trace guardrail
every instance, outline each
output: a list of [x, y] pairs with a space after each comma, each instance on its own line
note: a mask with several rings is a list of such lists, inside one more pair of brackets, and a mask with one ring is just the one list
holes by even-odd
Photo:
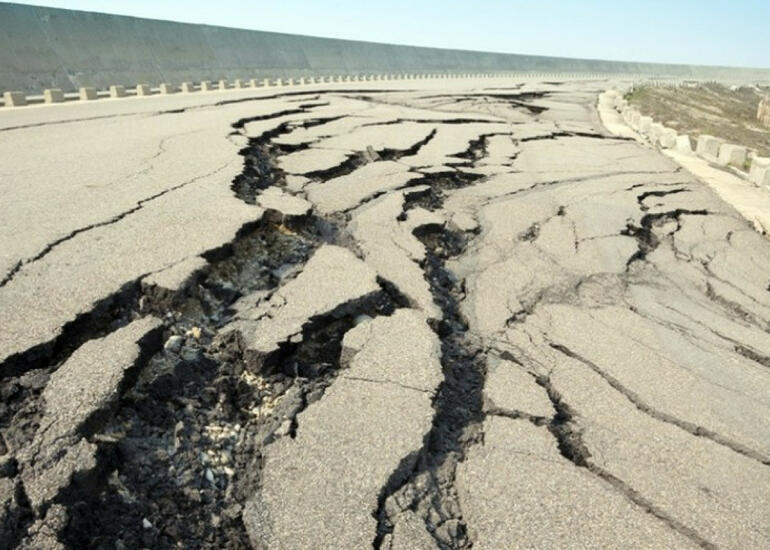
[[620, 113], [627, 125], [642, 136], [647, 138], [652, 145], [665, 149], [674, 149], [680, 153], [697, 156], [708, 162], [725, 168], [758, 186], [770, 189], [770, 157], [759, 157], [757, 152], [741, 145], [729, 143], [722, 139], [709, 135], [701, 135], [694, 139], [687, 135], [679, 134], [674, 130], [654, 121], [651, 117], [643, 115], [635, 106], [631, 106], [619, 90], [611, 89], [599, 95], [597, 107], [601, 109], [611, 108]]
[[389, 81], [398, 80], [461, 79], [532, 79], [563, 79], [632, 78], [636, 75], [590, 73], [498, 72], [494, 73], [421, 73], [377, 74], [366, 73], [347, 75], [322, 75], [283, 79], [279, 78], [245, 79], [237, 79], [230, 84], [226, 79], [215, 82], [204, 80], [197, 84], [188, 81], [179, 84], [163, 83], [154, 88], [148, 83], [139, 83], [132, 86], [114, 84], [106, 90], [98, 90], [93, 87], [83, 87], [76, 93], [64, 93], [61, 89], [53, 88], [44, 90], [43, 96], [27, 96], [21, 91], [6, 91], [3, 95], [3, 107], [22, 107], [27, 105], [43, 103], [49, 104], [76, 101], [90, 101], [107, 98], [145, 97], [155, 95], [169, 95], [177, 93], [189, 93], [213, 91], [238, 90], [278, 87], [288, 87], [349, 82]]

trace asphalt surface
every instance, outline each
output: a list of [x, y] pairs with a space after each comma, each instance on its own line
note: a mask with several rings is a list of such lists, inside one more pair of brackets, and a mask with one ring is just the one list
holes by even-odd
[[0, 548], [376, 548], [387, 549], [576, 548], [767, 548], [770, 541], [770, 244], [732, 198], [625, 131], [607, 131], [595, 108], [597, 94], [613, 84], [604, 81], [520, 82], [488, 80], [377, 82], [184, 95], [2, 110], [0, 116], [0, 443]]

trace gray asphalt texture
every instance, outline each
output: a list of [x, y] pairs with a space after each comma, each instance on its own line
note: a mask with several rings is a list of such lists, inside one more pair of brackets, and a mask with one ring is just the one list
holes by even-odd
[[352, 83], [281, 91], [239, 91], [0, 111], [0, 220], [0, 548], [472, 548], [770, 548], [770, 242], [697, 178], [646, 144], [608, 134], [595, 111], [596, 97], [611, 82], [459, 81], [445, 82]]

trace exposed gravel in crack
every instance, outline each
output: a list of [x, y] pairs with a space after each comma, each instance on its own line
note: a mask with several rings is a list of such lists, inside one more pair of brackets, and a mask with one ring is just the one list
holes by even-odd
[[406, 480], [397, 479], [383, 489], [377, 514], [378, 529], [373, 545], [379, 549], [385, 536], [391, 532], [399, 510], [412, 510], [422, 517], [429, 532], [441, 548], [470, 548], [472, 544], [467, 532], [454, 483], [457, 464], [464, 459], [467, 448], [479, 441], [481, 434], [480, 424], [483, 418], [482, 407], [482, 392], [485, 368], [479, 347], [475, 345], [467, 332], [467, 324], [458, 311], [463, 292], [460, 284], [444, 266], [445, 260], [460, 253], [466, 244], [464, 236], [444, 230], [440, 232], [420, 235], [428, 251], [424, 266], [436, 302], [442, 309], [443, 317], [434, 327], [441, 339], [442, 356], [441, 361], [444, 379], [437, 392], [433, 405], [436, 412], [431, 430], [427, 436], [414, 468]]
[[[424, 243], [427, 254], [422, 265], [435, 302], [442, 309], [442, 318], [432, 326], [441, 340], [443, 380], [433, 401], [435, 412], [432, 426], [415, 461], [413, 457], [405, 457], [405, 463], [415, 463], [410, 473], [398, 468], [380, 494], [377, 513], [378, 527], [373, 543], [374, 548], [380, 548], [391, 533], [401, 511], [410, 510], [423, 519], [427, 530], [441, 549], [464, 549], [472, 546], [454, 485], [457, 464], [463, 460], [467, 449], [480, 440], [483, 402], [482, 392], [486, 369], [481, 350], [468, 331], [467, 323], [460, 313], [459, 304], [464, 296], [463, 286], [445, 266], [446, 259], [461, 255], [467, 243], [467, 235], [430, 226], [415, 231], [415, 235]], [[414, 183], [430, 185], [429, 192], [406, 200], [404, 212], [418, 205], [436, 210], [442, 206], [447, 191], [467, 186], [480, 178], [476, 175], [457, 172], [449, 174], [432, 174]], [[487, 135], [470, 144], [464, 156], [472, 163], [486, 155]]]
[[[64, 491], [56, 512], [64, 519], [49, 529], [66, 547], [89, 548], [189, 547], [250, 548], [241, 517], [241, 506], [259, 484], [262, 448], [277, 437], [295, 435], [297, 414], [320, 396], [338, 373], [341, 338], [360, 315], [388, 315], [407, 302], [388, 281], [380, 281], [382, 290], [366, 300], [341, 306], [329, 315], [311, 319], [303, 326], [302, 341], [284, 346], [256, 373], [247, 369], [235, 346], [215, 339], [218, 329], [232, 317], [230, 306], [243, 295], [257, 291], [267, 294], [296, 275], [320, 243], [348, 244], [337, 220], [311, 216], [277, 221], [272, 217], [244, 226], [232, 242], [203, 255], [209, 264], [193, 277], [184, 290], [174, 295], [136, 280], [63, 329], [61, 337], [4, 363], [0, 391], [0, 455], [22, 446], [36, 434], [42, 412], [41, 394], [51, 373], [85, 342], [105, 335], [149, 313], [163, 317], [165, 349], [159, 345], [144, 350], [150, 358], [137, 366], [141, 373], [137, 383], [122, 394], [117, 410], [99, 421], [103, 428], [87, 437], [99, 447], [99, 464], [85, 491]], [[244, 171], [232, 183], [233, 192], [244, 202], [253, 203], [261, 189], [284, 183], [284, 176], [272, 160], [283, 148], [271, 143], [271, 138], [301, 126], [305, 128], [333, 120], [329, 118], [287, 123], [249, 143], [243, 151]], [[35, 516], [26, 507], [23, 486], [18, 485], [20, 510], [4, 517], [15, 524], [11, 535], [18, 541]], [[1, 478], [17, 476], [15, 461], [3, 458]], [[234, 129], [242, 128], [249, 119], [235, 122]]]
[[710, 214], [706, 209], [691, 210], [679, 208], [671, 211], [651, 214], [646, 214], [642, 217], [639, 226], [629, 222], [625, 230], [621, 231], [621, 235], [633, 237], [638, 241], [638, 250], [627, 261], [627, 266], [637, 261], [644, 261], [648, 255], [657, 248], [660, 243], [660, 237], [655, 230], [668, 222], [676, 222], [676, 229], [671, 233], [674, 233], [681, 228], [681, 218], [683, 215], [704, 216]]

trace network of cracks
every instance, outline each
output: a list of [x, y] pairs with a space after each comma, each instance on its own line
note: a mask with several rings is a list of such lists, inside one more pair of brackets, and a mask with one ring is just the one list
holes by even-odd
[[[321, 246], [343, 247], [361, 260], [365, 257], [349, 226], [355, 211], [325, 213], [316, 209], [293, 217], [269, 210], [258, 220], [243, 226], [234, 240], [203, 255], [206, 263], [175, 293], [136, 280], [94, 306], [91, 311], [66, 325], [57, 339], [8, 360], [0, 372], [0, 480], [12, 495], [1, 510], [0, 547], [27, 547], [46, 537], [68, 548], [249, 548], [253, 545], [243, 521], [244, 506], [262, 487], [264, 453], [277, 439], [297, 437], [300, 415], [320, 400], [345, 370], [342, 341], [353, 327], [416, 305], [414, 298], [385, 277], [377, 276], [378, 290], [302, 321], [301, 332], [259, 357], [248, 356], [239, 334], [221, 330], [237, 318], [239, 301], [254, 294], [266, 301], [297, 278]], [[695, 546], [716, 547], [708, 538], [682, 522], [592, 459], [574, 408], [545, 372], [528, 368], [528, 358], [475, 333], [462, 305], [470, 289], [451, 267], [474, 249], [481, 228], [452, 223], [417, 225], [412, 232], [425, 250], [418, 264], [439, 314], [427, 322], [440, 343], [441, 381], [431, 398], [433, 416], [420, 448], [403, 457], [380, 490], [371, 512], [375, 527], [369, 537], [374, 548], [392, 548], [403, 512], [418, 517], [436, 548], [463, 549], [474, 547], [474, 531], [456, 487], [457, 470], [472, 448], [485, 445], [484, 422], [493, 416], [526, 422], [548, 431], [564, 460], [592, 475]], [[10, 452], [34, 445], [44, 422], [43, 392], [52, 375], [84, 345], [152, 315], [161, 321], [137, 343], [140, 350], [118, 387], [118, 395], [98, 406], [77, 429], [77, 436], [96, 446], [96, 461], [70, 476], [48, 500], [32, 503], [25, 491], [23, 470], [32, 467], [26, 454]], [[341, 120], [342, 116], [313, 118], [314, 97], [291, 110], [234, 122], [233, 135], [241, 135], [249, 122], [300, 114], [308, 117], [283, 123], [249, 141], [242, 151], [244, 170], [230, 183], [235, 198], [253, 205], [268, 188], [304, 196], [287, 184], [288, 176], [280, 167], [279, 157], [308, 149], [309, 144], [285, 145], [277, 139], [299, 129], [317, 128]], [[400, 222], [415, 208], [441, 215], [450, 196], [491, 181], [483, 169], [497, 136], [518, 143], [513, 134], [496, 129], [470, 139], [449, 170], [409, 169], [415, 176], [397, 191], [405, 193]], [[659, 247], [674, 247], [683, 220], [713, 215], [707, 208], [649, 208], [650, 201], [690, 192], [687, 183], [634, 195], [641, 214], [638, 223], [630, 220], [617, 236], [635, 244], [614, 284], [627, 285]], [[529, 374], [554, 411], [548, 416], [497, 407], [484, 394], [490, 357], [518, 365]], [[644, 413], [766, 465], [764, 454], [705, 428], [659, 412], [616, 379], [566, 345], [552, 341], [549, 349], [591, 367]], [[365, 145], [332, 168], [304, 174], [314, 186], [344, 177], [371, 163], [415, 157], [438, 137], [436, 128], [407, 149], [374, 149]], [[497, 91], [489, 94], [429, 96], [423, 99], [517, 111], [535, 118], [549, 109], [531, 102], [548, 94]], [[505, 325], [516, 329], [542, 304], [573, 301], [592, 280], [584, 275], [561, 287], [544, 289], [511, 314]], [[550, 217], [533, 224], [515, 238], [521, 246], [536, 245], [548, 223], [565, 217], [566, 202]], [[710, 288], [710, 299], [734, 319], [754, 324], [762, 321]], [[608, 139], [598, 132], [558, 129], [521, 140]], [[735, 353], [767, 368], [768, 357], [751, 346], [736, 341]], [[565, 184], [556, 178], [506, 192], [507, 197]], [[445, 117], [430, 121], [439, 128], [490, 121]], [[515, 173], [515, 153], [496, 166]], [[385, 196], [381, 191], [365, 198], [356, 208]], [[349, 97], [364, 101], [378, 101], [351, 91]]]

